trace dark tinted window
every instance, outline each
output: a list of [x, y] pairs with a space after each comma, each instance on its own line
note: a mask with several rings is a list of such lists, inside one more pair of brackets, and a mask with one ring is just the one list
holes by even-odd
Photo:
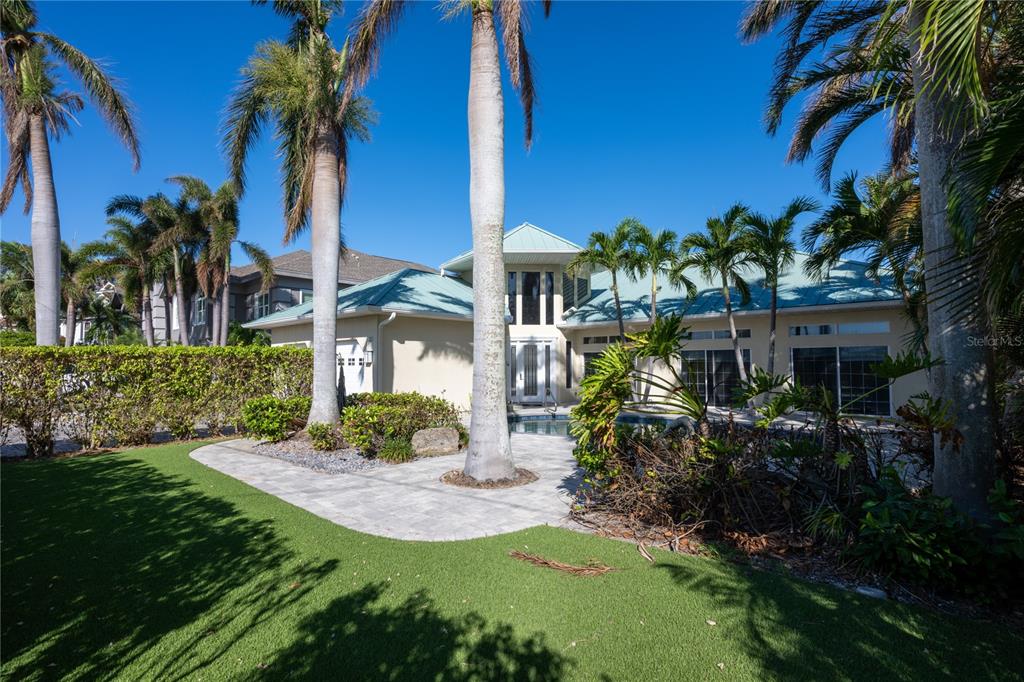
[[540, 272], [522, 272], [522, 284], [523, 288], [522, 297], [522, 319], [521, 324], [540, 324]]

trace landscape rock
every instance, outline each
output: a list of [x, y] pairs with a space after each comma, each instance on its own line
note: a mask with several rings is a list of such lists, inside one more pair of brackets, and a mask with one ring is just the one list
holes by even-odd
[[459, 435], [456, 429], [448, 427], [420, 429], [413, 436], [411, 440], [413, 451], [416, 456], [431, 456], [453, 454], [459, 450]]

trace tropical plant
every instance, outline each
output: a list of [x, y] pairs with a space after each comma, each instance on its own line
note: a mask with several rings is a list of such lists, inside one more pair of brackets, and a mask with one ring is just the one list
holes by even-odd
[[250, 329], [243, 327], [241, 323], [234, 321], [230, 321], [228, 328], [228, 339], [226, 345], [233, 346], [270, 346], [270, 334], [265, 330]]
[[[970, 341], [986, 337], [988, 322], [982, 315], [963, 317], [954, 302], [978, 296], [977, 273], [959, 248], [948, 214], [950, 200], [949, 185], [957, 181], [957, 153], [979, 129], [978, 123], [990, 115], [989, 92], [1005, 65], [1020, 61], [1000, 59], [1005, 34], [1016, 26], [1020, 8], [1014, 3], [973, 0], [946, 2], [931, 0], [892, 0], [888, 3], [840, 4], [764, 1], [753, 5], [743, 23], [744, 35], [753, 39], [785, 23], [788, 41], [779, 54], [776, 87], [782, 106], [803, 89], [817, 87], [817, 99], [842, 103], [844, 92], [851, 118], [837, 129], [823, 151], [822, 160], [834, 155], [848, 135], [871, 110], [894, 113], [894, 150], [915, 147], [919, 178], [925, 287], [927, 291], [928, 348], [946, 361], [944, 367], [929, 374], [931, 393], [953, 405], [955, 421], [963, 427], [964, 445], [958, 452], [947, 446], [938, 446], [934, 480], [936, 494], [953, 498], [955, 507], [979, 519], [988, 515], [985, 493], [994, 484], [997, 424], [994, 406], [992, 359], [988, 346]], [[823, 39], [831, 40], [833, 54], [862, 54], [865, 66], [830, 81], [791, 78]], [[828, 123], [836, 118], [826, 110], [816, 119]], [[781, 107], [769, 106], [769, 117], [781, 115]]]
[[84, 334], [85, 343], [91, 345], [108, 345], [115, 344], [117, 339], [139, 325], [139, 320], [121, 306], [115, 305], [103, 296], [97, 295], [88, 299], [81, 311], [83, 319], [88, 321]]
[[32, 249], [31, 245], [10, 241], [2, 241], [0, 245], [0, 313], [5, 327], [22, 331], [33, 331], [35, 324], [35, 304], [33, 291], [34, 275]]
[[207, 298], [214, 301], [211, 338], [211, 345], [228, 345], [230, 321], [230, 275], [232, 247], [237, 245], [248, 258], [256, 265], [261, 275], [260, 294], [268, 291], [274, 282], [274, 268], [270, 257], [266, 251], [254, 243], [239, 240], [238, 202], [234, 182], [225, 182], [215, 192], [201, 179], [190, 176], [175, 176], [168, 180], [181, 186], [183, 196], [195, 204], [205, 233], [200, 243], [196, 264], [199, 288]]
[[730, 207], [722, 216], [709, 218], [706, 224], [707, 232], [693, 233], [683, 238], [680, 246], [681, 254], [676, 269], [681, 270], [692, 267], [697, 269], [708, 282], [717, 281], [720, 285], [729, 324], [730, 334], [741, 381], [747, 381], [747, 374], [739, 344], [734, 317], [730, 287], [735, 287], [740, 295], [740, 305], [746, 305], [750, 299], [750, 289], [742, 274], [754, 261], [748, 245], [749, 240], [743, 226], [749, 212], [746, 206], [738, 203]]
[[658, 274], [665, 275], [674, 285], [686, 287], [689, 299], [696, 298], [696, 286], [685, 274], [685, 267], [676, 267], [679, 256], [676, 246], [678, 237], [674, 232], [663, 230], [655, 234], [638, 221], [632, 227], [630, 237], [630, 255], [627, 261], [627, 271], [633, 280], [650, 275], [651, 279], [650, 315], [652, 324], [657, 321], [657, 304]]
[[95, 256], [90, 245], [86, 244], [76, 249], [72, 249], [66, 244], [62, 244], [61, 251], [61, 295], [66, 309], [65, 318], [65, 347], [74, 345], [78, 311], [93, 292], [94, 279], [90, 271], [95, 261]]
[[34, 4], [25, 0], [3, 0], [0, 12], [0, 93], [3, 99], [8, 164], [0, 194], [0, 212], [6, 212], [18, 183], [25, 194], [25, 213], [31, 212], [34, 271], [35, 327], [38, 345], [57, 345], [61, 306], [60, 277], [61, 233], [49, 145], [49, 137], [56, 141], [70, 130], [70, 123], [85, 104], [78, 94], [61, 90], [57, 72], [58, 61], [78, 78], [86, 94], [130, 153], [137, 171], [140, 162], [139, 147], [131, 105], [115, 86], [115, 82], [100, 65], [75, 47], [53, 34], [36, 30], [38, 18]]
[[771, 290], [770, 308], [769, 341], [767, 371], [774, 374], [777, 315], [777, 296], [780, 277], [793, 265], [796, 251], [792, 236], [795, 221], [802, 213], [818, 211], [818, 204], [812, 199], [805, 197], [798, 197], [789, 203], [778, 217], [771, 217], [758, 213], [749, 213], [744, 221], [752, 262], [761, 269], [764, 275], [764, 286]]
[[640, 224], [636, 218], [626, 218], [618, 224], [612, 232], [608, 233], [596, 231], [591, 234], [586, 248], [579, 252], [566, 267], [567, 272], [574, 276], [585, 269], [604, 268], [609, 271], [612, 279], [611, 288], [615, 305], [620, 338], [625, 338], [624, 322], [618, 280], [619, 271], [628, 269], [632, 252], [630, 238], [632, 233]]
[[[474, 296], [473, 391], [470, 441], [464, 469], [465, 474], [478, 480], [513, 478], [515, 470], [508, 436], [505, 376], [505, 274], [503, 250], [504, 214], [504, 105], [496, 24], [500, 24], [504, 58], [513, 88], [518, 92], [523, 109], [526, 147], [532, 143], [532, 114], [535, 94], [531, 59], [525, 44], [526, 4], [518, 0], [464, 0], [445, 4], [451, 14], [466, 10], [472, 13], [468, 118], [470, 157], [470, 213], [473, 235]], [[348, 84], [349, 93], [365, 83], [377, 65], [384, 38], [396, 27], [405, 3], [393, 0], [372, 0], [366, 4], [354, 26], [349, 61], [351, 77]], [[546, 16], [551, 2], [543, 2]]]
[[[173, 201], [161, 192], [145, 198], [131, 195], [119, 195], [109, 200], [106, 210], [108, 216], [146, 223], [153, 232], [150, 244], [151, 258], [155, 259], [159, 254], [166, 254], [173, 268], [179, 332], [179, 342], [186, 346], [190, 345], [190, 329], [187, 303], [189, 299], [190, 277], [194, 269], [195, 255], [204, 234], [198, 212], [186, 194], [182, 192], [177, 200]], [[150, 274], [155, 277], [157, 273], [154, 269]]]
[[890, 275], [904, 302], [904, 314], [914, 327], [911, 346], [924, 350], [927, 327], [924, 312], [921, 238], [920, 196], [914, 173], [895, 174], [887, 170], [865, 178], [858, 183], [856, 173], [849, 173], [837, 182], [832, 191], [835, 200], [803, 234], [803, 247], [811, 253], [803, 266], [807, 275], [820, 280], [827, 278], [830, 270], [844, 258], [854, 253], [865, 259], [868, 266], [866, 275], [880, 282], [884, 274]]
[[347, 68], [345, 52], [336, 50], [327, 32], [328, 22], [340, 8], [340, 2], [321, 0], [298, 2], [279, 0], [273, 4], [276, 11], [294, 21], [288, 43], [264, 41], [242, 70], [242, 81], [228, 103], [223, 139], [230, 166], [230, 177], [240, 197], [245, 189], [245, 160], [266, 124], [273, 120], [281, 149], [285, 216], [285, 242], [290, 242], [311, 223], [313, 260], [313, 333], [314, 379], [310, 423], [335, 423], [339, 418], [336, 370], [336, 309], [341, 238], [340, 213], [348, 174], [348, 145], [351, 138], [367, 141], [375, 116], [365, 98], [346, 98]]

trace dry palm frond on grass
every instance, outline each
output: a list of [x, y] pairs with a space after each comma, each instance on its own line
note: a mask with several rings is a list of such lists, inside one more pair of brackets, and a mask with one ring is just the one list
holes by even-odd
[[537, 555], [527, 553], [517, 550], [513, 550], [508, 553], [512, 558], [531, 563], [535, 565], [549, 568], [578, 576], [591, 577], [602, 575], [615, 570], [614, 568], [604, 565], [592, 560], [585, 566], [578, 566], [564, 563], [543, 558]]

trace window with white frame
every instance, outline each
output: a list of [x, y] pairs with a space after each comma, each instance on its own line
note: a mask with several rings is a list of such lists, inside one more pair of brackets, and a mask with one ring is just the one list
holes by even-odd
[[[719, 330], [711, 330], [691, 331], [684, 334], [683, 339], [696, 341], [698, 340], [731, 339], [731, 333], [729, 329], [721, 329]], [[736, 329], [737, 338], [751, 338], [751, 329]]]
[[252, 295], [249, 310], [249, 320], [254, 320], [270, 314], [271, 300], [270, 292], [265, 293], [259, 293]]
[[206, 317], [207, 301], [205, 297], [197, 295], [194, 300], [192, 311], [192, 325], [206, 325]]
[[809, 387], [822, 387], [837, 397], [839, 403], [845, 405], [845, 411], [855, 414], [886, 416], [891, 413], [890, 390], [885, 380], [875, 374], [871, 368], [887, 358], [887, 348], [883, 346], [830, 346], [826, 347], [792, 348], [791, 353], [791, 374], [799, 384]]
[[313, 291], [304, 289], [299, 291], [299, 303], [302, 304], [312, 301], [313, 295]]

